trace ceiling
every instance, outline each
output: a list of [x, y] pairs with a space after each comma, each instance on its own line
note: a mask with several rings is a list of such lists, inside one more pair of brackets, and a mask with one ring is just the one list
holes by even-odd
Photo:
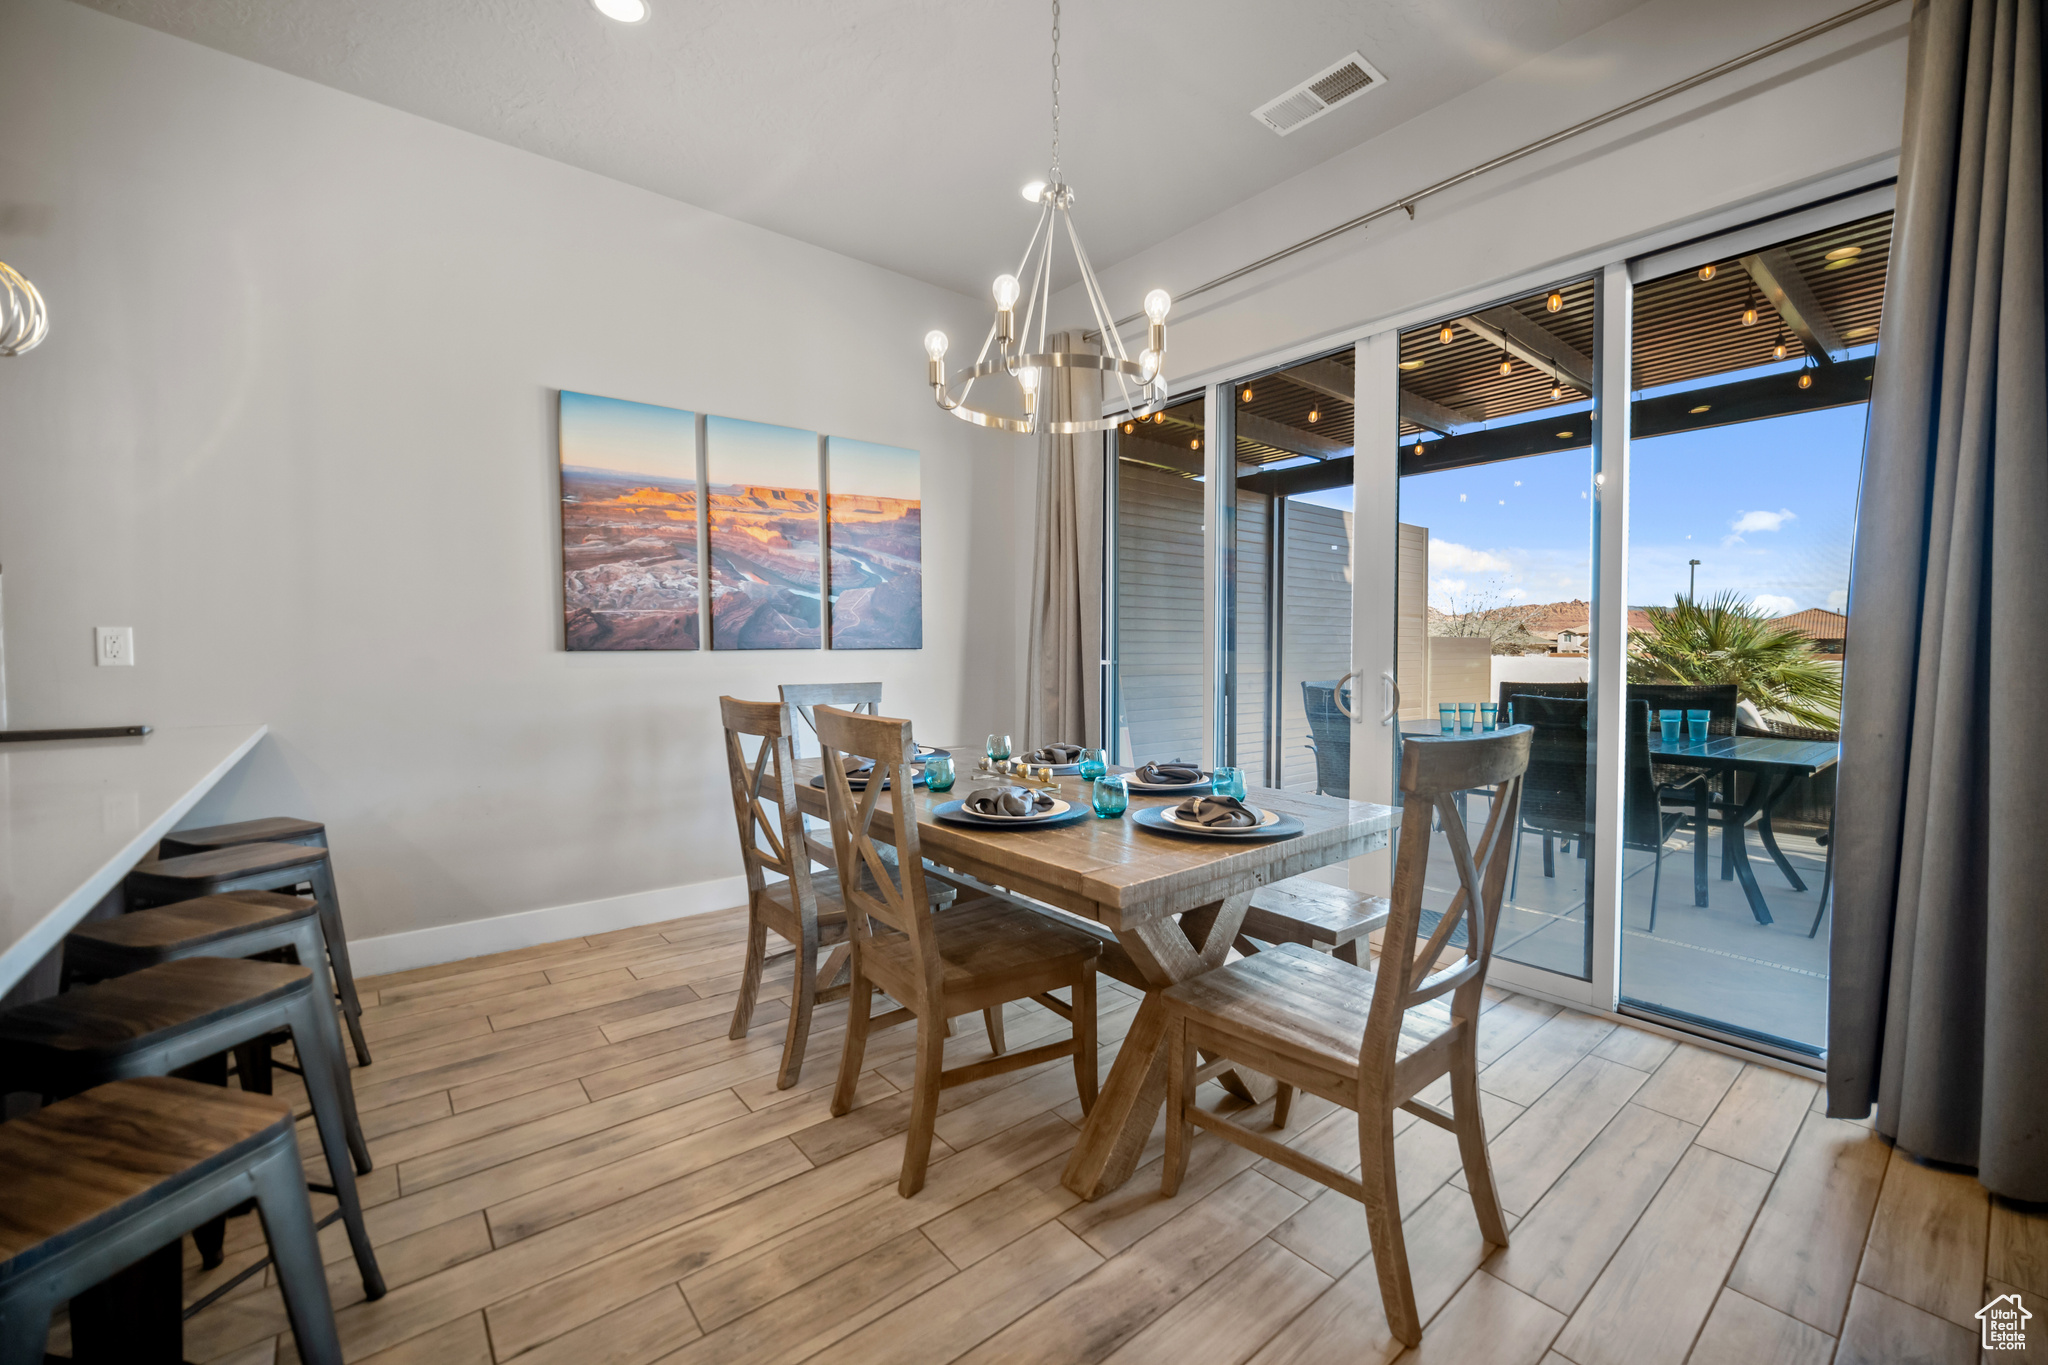
[[[92, 8], [978, 297], [996, 274], [1014, 268], [1034, 218], [1017, 187], [1045, 173], [1048, 150], [1049, 6], [981, 0], [651, 0], [652, 18], [634, 27], [612, 23], [582, 0], [78, 0]], [[1075, 0], [1062, 15], [1063, 159], [1080, 229], [1099, 270], [1632, 10], [1641, 0], [1311, 0]], [[1253, 121], [1248, 112], [1356, 49], [1387, 77], [1387, 83], [1282, 138]], [[1557, 72], [1559, 82], [1584, 80], [1575, 67]]]

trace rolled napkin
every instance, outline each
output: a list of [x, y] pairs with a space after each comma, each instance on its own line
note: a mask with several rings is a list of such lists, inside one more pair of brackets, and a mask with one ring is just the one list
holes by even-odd
[[1084, 749], [1080, 744], [1055, 743], [1043, 746], [1028, 755], [1028, 761], [1038, 764], [1066, 765], [1080, 762]]
[[1260, 815], [1234, 797], [1206, 795], [1191, 798], [1174, 807], [1175, 816], [1181, 820], [1194, 822], [1210, 828], [1251, 828], [1260, 825]]
[[1024, 816], [1050, 810], [1055, 802], [1049, 794], [1015, 787], [990, 787], [974, 790], [962, 803], [962, 809], [970, 813], [985, 816]]
[[1134, 774], [1135, 780], [1145, 785], [1162, 786], [1189, 785], [1203, 781], [1206, 775], [1198, 766], [1189, 764], [1152, 762], [1140, 766]]

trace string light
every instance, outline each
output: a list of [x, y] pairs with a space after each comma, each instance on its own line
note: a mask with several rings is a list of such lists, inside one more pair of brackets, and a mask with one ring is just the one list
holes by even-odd
[[1554, 383], [1551, 388], [1550, 395], [1551, 401], [1556, 402], [1562, 399], [1563, 393], [1561, 384]]
[[1242, 391], [1242, 401], [1246, 403], [1253, 401], [1254, 393], [1249, 386]]
[[1746, 293], [1746, 305], [1741, 317], [1741, 324], [1745, 327], [1755, 326], [1759, 315], [1752, 293]]
[[1700, 268], [1698, 272], [1698, 277], [1703, 283], [1713, 280], [1717, 273], [1717, 268], [1714, 264], [1710, 263]]
[[1781, 337], [1773, 348], [1773, 357], [1778, 360], [1783, 360], [1787, 357], [1789, 349], [1787, 344]]
[[1130, 434], [1134, 432], [1135, 423], [1126, 421], [1123, 425], [1123, 430], [1125, 434]]
[[1811, 372], [1803, 370], [1800, 374], [1796, 385], [1802, 390], [1809, 389], [1812, 385], [1813, 381]]
[[1312, 408], [1307, 415], [1307, 420], [1312, 424], [1319, 422], [1320, 414], [1318, 409]]
[[1455, 338], [1455, 332], [1451, 325], [1445, 323], [1440, 330], [1438, 337], [1440, 344], [1447, 345], [1452, 344]]
[[1157, 424], [1163, 424], [1166, 420], [1164, 412], [1155, 413], [1152, 420]]
[[1498, 366], [1498, 372], [1502, 377], [1509, 376], [1512, 372], [1512, 362], [1504, 351]]
[[1196, 450], [1200, 450], [1201, 443], [1198, 438], [1191, 441], [1191, 449]]
[[1559, 312], [1565, 303], [1561, 292], [1553, 290], [1546, 298], [1546, 310], [1553, 314]]

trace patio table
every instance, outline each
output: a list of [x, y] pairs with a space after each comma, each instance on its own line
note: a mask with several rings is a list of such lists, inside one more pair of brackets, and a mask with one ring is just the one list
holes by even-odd
[[[1128, 817], [1144, 807], [1183, 799], [1132, 794], [1128, 815], [1047, 829], [988, 829], [945, 824], [931, 817], [932, 808], [979, 786], [975, 775], [963, 770], [952, 792], [913, 791], [922, 856], [945, 868], [1099, 923], [1113, 931], [1117, 943], [1105, 946], [1102, 970], [1147, 991], [1062, 1175], [1066, 1188], [1091, 1201], [1127, 1182], [1161, 1109], [1165, 1096], [1164, 1009], [1156, 999], [1159, 990], [1222, 965], [1258, 888], [1386, 847], [1400, 814], [1392, 807], [1261, 787], [1247, 792], [1249, 802], [1299, 817], [1305, 828], [1301, 835], [1266, 841], [1210, 841], [1145, 831]], [[799, 762], [798, 800], [805, 815], [826, 818], [825, 792], [808, 781], [821, 769], [817, 758]], [[1087, 805], [1087, 784], [1078, 778], [1058, 779], [1060, 799]], [[898, 794], [885, 791], [877, 801], [886, 810]]]
[[[1839, 742], [1738, 735], [1666, 741], [1659, 732], [1651, 734], [1649, 748], [1653, 761], [1700, 768], [1723, 775], [1723, 799], [1729, 812], [1723, 825], [1724, 871], [1731, 866], [1758, 924], [1771, 925], [1773, 918], [1749, 862], [1745, 831], [1750, 821], [1764, 817], [1758, 831], [1761, 843], [1796, 891], [1805, 887], [1777, 845], [1767, 817], [1797, 780], [1826, 770], [1839, 760]], [[1737, 774], [1752, 774], [1748, 799], [1737, 805]]]

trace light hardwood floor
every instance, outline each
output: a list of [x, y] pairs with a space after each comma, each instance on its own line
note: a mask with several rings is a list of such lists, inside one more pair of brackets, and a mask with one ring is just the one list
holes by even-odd
[[[347, 1357], [384, 1365], [613, 1365], [828, 1361], [835, 1365], [939, 1365], [944, 1361], [1215, 1365], [1392, 1361], [1360, 1206], [1202, 1133], [1178, 1197], [1159, 1197], [1159, 1131], [1132, 1182], [1096, 1204], [1079, 1203], [1058, 1181], [1081, 1115], [1064, 1060], [945, 1092], [927, 1188], [907, 1202], [894, 1192], [911, 1084], [912, 1031], [874, 1037], [853, 1113], [827, 1114], [845, 1006], [820, 1009], [799, 1088], [774, 1089], [790, 964], [773, 967], [751, 1038], [727, 1039], [744, 919], [733, 911], [363, 981], [365, 1024], [378, 1060], [354, 1076], [377, 1167], [363, 1189], [390, 1294], [365, 1304], [338, 1225], [324, 1234]], [[1425, 1337], [1413, 1360], [1538, 1365], [1806, 1365], [1975, 1359], [1974, 1311], [2000, 1291], [2048, 1296], [2048, 1220], [1997, 1207], [1974, 1180], [1905, 1160], [1863, 1125], [1825, 1118], [1813, 1082], [1498, 991], [1483, 1022], [1481, 1087], [1512, 1247], [1484, 1258], [1451, 1134], [1414, 1122], [1398, 1138], [1401, 1199]], [[187, 1323], [189, 1359], [243, 1365], [296, 1361], [279, 1298], [259, 1278]], [[1301, 1096], [1289, 1140], [1334, 1164], [1357, 1167], [1354, 1119]], [[231, 1224], [228, 1267], [187, 1276], [192, 1297], [254, 1258], [261, 1233], [247, 1216]], [[1137, 1000], [1104, 977], [1100, 1005], [1105, 1073]], [[1019, 1003], [1006, 1018], [1013, 1050], [1066, 1028], [1041, 1007]], [[948, 1065], [986, 1051], [979, 1020], [960, 1020]]]

